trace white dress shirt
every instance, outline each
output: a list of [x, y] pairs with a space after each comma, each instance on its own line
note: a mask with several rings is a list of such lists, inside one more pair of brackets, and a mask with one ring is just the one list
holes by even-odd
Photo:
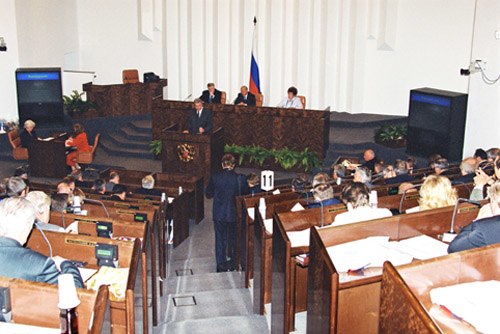
[[284, 98], [278, 105], [278, 107], [285, 108], [290, 108], [303, 109], [303, 107], [302, 102], [301, 102], [299, 97], [296, 96], [291, 99], [291, 100], [287, 97]]
[[360, 222], [382, 218], [388, 217], [392, 216], [392, 212], [386, 208], [374, 208], [367, 206], [362, 206], [337, 215], [335, 217], [334, 221], [332, 225], [336, 226]]

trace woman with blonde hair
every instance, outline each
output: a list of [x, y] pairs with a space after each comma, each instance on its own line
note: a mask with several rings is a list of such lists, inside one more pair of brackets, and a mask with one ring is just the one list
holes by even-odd
[[419, 191], [420, 195], [419, 205], [418, 210], [420, 211], [439, 208], [454, 205], [458, 198], [456, 190], [452, 186], [451, 182], [448, 178], [441, 176], [435, 175], [431, 175], [426, 178]]

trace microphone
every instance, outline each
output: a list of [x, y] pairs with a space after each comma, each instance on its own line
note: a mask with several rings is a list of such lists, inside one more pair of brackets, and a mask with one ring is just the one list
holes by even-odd
[[108, 218], [110, 217], [109, 213], [106, 207], [103, 202], [100, 202], [102, 201], [87, 198], [83, 201], [90, 203], [97, 204], [101, 205], [105, 212]]
[[447, 242], [451, 242], [456, 236], [456, 233], [454, 232], [455, 222], [456, 216], [458, 211], [458, 207], [460, 203], [464, 202], [468, 203], [481, 207], [481, 203], [480, 202], [467, 199], [463, 198], [458, 198], [455, 204], [453, 212], [451, 224], [449, 233], [443, 233], [443, 241]]
[[188, 98], [189, 100], [192, 96], [192, 93], [191, 93], [182, 101], [188, 101]]
[[415, 189], [416, 191], [416, 188], [421, 186], [423, 184], [415, 184], [413, 188], [408, 189], [403, 192], [400, 202], [399, 209], [399, 213], [402, 214], [404, 199], [405, 201], [406, 197], [407, 192], [408, 192]]
[[35, 221], [34, 224], [36, 227], [40, 232], [42, 236], [47, 244], [49, 249], [49, 253], [51, 258], [53, 257], [53, 254], [52, 247], [49, 241], [44, 232], [40, 226], [38, 222]]

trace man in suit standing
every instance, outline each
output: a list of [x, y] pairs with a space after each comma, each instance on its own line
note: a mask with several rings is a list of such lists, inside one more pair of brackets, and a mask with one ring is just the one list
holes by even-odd
[[240, 90], [240, 92], [234, 102], [235, 105], [254, 106], [256, 105], [256, 100], [255, 95], [250, 92], [249, 93], [248, 87], [244, 86], [242, 86]]
[[200, 97], [201, 100], [206, 103], [215, 104], [220, 104], [221, 102], [221, 98], [222, 94], [221, 91], [217, 90], [214, 83], [208, 83], [207, 86], [208, 89], [204, 91]]
[[215, 248], [217, 268], [217, 272], [235, 270], [234, 257], [236, 234], [236, 204], [235, 197], [245, 193], [246, 181], [244, 176], [236, 173], [234, 170], [235, 166], [235, 158], [230, 154], [225, 154], [222, 159], [222, 165], [223, 171], [217, 173], [212, 176], [206, 189], [206, 197], [210, 199], [213, 198], [213, 217], [215, 233]]
[[197, 134], [201, 134], [210, 133], [213, 128], [213, 114], [211, 110], [207, 110], [203, 108], [203, 101], [200, 99], [194, 99], [194, 105], [195, 109], [191, 111], [188, 123], [188, 130], [182, 131], [185, 133]]

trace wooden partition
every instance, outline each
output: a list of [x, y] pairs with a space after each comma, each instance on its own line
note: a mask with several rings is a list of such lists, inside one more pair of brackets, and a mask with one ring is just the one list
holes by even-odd
[[[139, 238], [134, 241], [136, 242], [111, 240], [111, 239], [77, 235], [69, 235], [55, 232], [45, 231], [46, 236], [49, 241], [52, 248], [53, 256], [58, 255], [68, 259], [84, 262], [88, 268], [97, 268], [97, 261], [95, 257], [95, 247], [96, 243], [100, 243], [117, 245], [119, 257], [118, 262], [118, 267], [123, 268], [129, 268], [129, 273], [126, 286], [126, 297], [124, 301], [110, 301], [111, 330], [113, 334], [130, 333], [134, 333], [135, 329], [134, 302], [134, 290], [136, 279], [141, 246]], [[47, 243], [38, 230], [33, 230], [27, 243], [27, 247], [47, 256], [50, 256], [50, 251]]]
[[[381, 268], [371, 268], [365, 271], [365, 277], [350, 276], [337, 272], [333, 263], [327, 252], [327, 248], [333, 246], [368, 237], [381, 235], [389, 236], [391, 240], [397, 241], [424, 234], [434, 238], [449, 230], [453, 207], [448, 207], [440, 209], [431, 210], [365, 222], [319, 229], [311, 228], [310, 251], [310, 262], [308, 270], [307, 333], [377, 333], [378, 327]], [[460, 207], [456, 218], [455, 232], [472, 221], [477, 216], [478, 208], [467, 204]]]
[[[10, 294], [12, 313], [12, 320], [14, 323], [48, 328], [59, 328], [60, 324], [58, 303], [59, 297], [57, 285], [23, 280], [0, 277], [0, 287], [6, 287], [10, 289]], [[79, 333], [85, 333], [94, 334], [101, 333], [106, 306], [108, 302], [108, 290], [107, 286], [101, 286], [98, 291], [82, 289], [77, 289], [78, 298], [80, 299], [80, 303], [77, 307], [78, 317], [78, 325]]]
[[426, 333], [477, 332], [471, 325], [455, 319], [451, 320], [453, 327], [439, 319], [434, 318], [431, 314], [431, 310], [436, 306], [432, 304], [430, 297], [430, 289], [457, 284], [477, 281], [500, 280], [500, 271], [498, 270], [500, 254], [500, 244], [485, 247], [452, 254], [447, 256], [402, 266], [396, 268], [389, 262], [385, 262], [382, 278], [379, 329], [379, 333]]

